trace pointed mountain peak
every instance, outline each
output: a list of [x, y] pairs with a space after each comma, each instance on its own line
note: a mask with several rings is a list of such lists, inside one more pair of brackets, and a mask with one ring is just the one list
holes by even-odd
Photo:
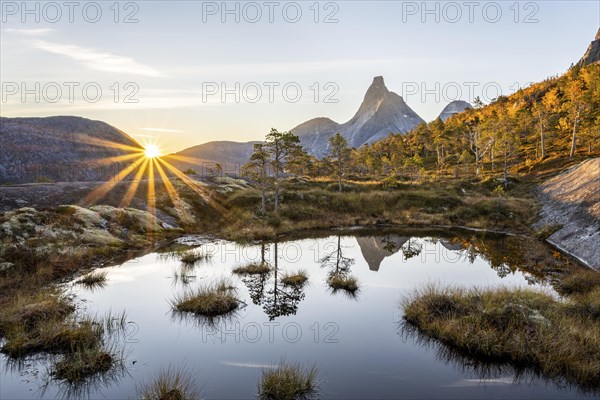
[[372, 83], [368, 89], [365, 95], [365, 100], [368, 98], [372, 98], [376, 96], [379, 97], [383, 97], [389, 93], [389, 91], [385, 85], [383, 76], [375, 76]]
[[373, 79], [372, 85], [371, 83], [358, 110], [353, 119], [354, 120], [361, 119], [365, 120], [371, 117], [378, 109], [390, 93], [384, 83], [384, 80], [382, 76], [378, 76]]
[[377, 76], [375, 77], [374, 77], [372, 85], [380, 85], [385, 87], [384, 80], [383, 76]]

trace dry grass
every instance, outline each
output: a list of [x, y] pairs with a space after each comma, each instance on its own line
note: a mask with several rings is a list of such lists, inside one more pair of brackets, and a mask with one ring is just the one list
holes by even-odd
[[355, 277], [351, 276], [344, 276], [339, 274], [335, 274], [328, 279], [328, 283], [329, 287], [335, 291], [342, 290], [351, 294], [355, 294], [358, 291], [359, 287], [358, 281]]
[[229, 281], [225, 280], [221, 280], [211, 285], [201, 287], [196, 290], [184, 292], [182, 295], [176, 297], [171, 303], [174, 310], [181, 312], [191, 313], [208, 317], [213, 317], [227, 314], [238, 308], [239, 300], [235, 295], [235, 290]]
[[567, 274], [561, 278], [558, 288], [560, 292], [566, 295], [581, 295], [586, 294], [595, 289], [600, 288], [600, 272], [590, 269], [583, 270], [579, 270], [577, 273]]
[[69, 354], [62, 360], [55, 364], [52, 373], [55, 379], [63, 380], [72, 383], [82, 382], [92, 376], [106, 374], [114, 367], [118, 360], [115, 356], [104, 350], [98, 347], [98, 348], [83, 349]]
[[549, 296], [538, 292], [522, 289], [509, 290], [505, 288], [488, 290], [429, 287], [416, 292], [404, 302], [405, 321], [427, 336], [435, 339], [469, 356], [499, 362], [507, 362], [515, 366], [530, 368], [549, 378], [593, 388], [600, 387], [600, 324], [595, 320], [567, 311], [572, 305], [559, 303]]
[[22, 327], [24, 326], [14, 325], [7, 332], [5, 337], [6, 341], [0, 350], [4, 353], [12, 357], [21, 357], [37, 353], [45, 352], [50, 353], [63, 353], [72, 352], [81, 349], [87, 349], [95, 347], [101, 343], [103, 331], [103, 326], [94, 321], [86, 319], [81, 321], [69, 320], [65, 321], [57, 319], [48, 321], [41, 321], [35, 326], [29, 329]]
[[207, 253], [203, 252], [190, 251], [183, 253], [180, 257], [180, 261], [185, 264], [192, 265], [202, 261], [206, 261], [210, 259], [211, 255]]
[[73, 312], [76, 308], [66, 299], [53, 290], [48, 290], [39, 292], [33, 295], [26, 295], [18, 294], [9, 301], [4, 303], [0, 309], [0, 335], [4, 335], [13, 330], [20, 329], [26, 331], [31, 331], [37, 329], [40, 324], [52, 321], [62, 320]]
[[534, 199], [519, 188], [509, 190], [502, 198], [493, 193], [493, 188], [499, 184], [495, 181], [462, 180], [450, 179], [433, 182], [423, 182], [412, 184], [402, 184], [393, 189], [387, 188], [378, 181], [351, 185], [341, 193], [329, 188], [331, 182], [315, 179], [298, 183], [293, 180], [283, 185], [282, 191], [284, 199], [278, 215], [268, 212], [264, 215], [259, 215], [260, 196], [255, 189], [238, 190], [224, 196], [223, 203], [236, 216], [234, 222], [220, 228], [218, 233], [223, 237], [235, 240], [270, 239], [287, 232], [310, 229], [324, 229], [347, 226], [380, 224], [413, 225], [453, 225], [531, 233], [530, 223], [535, 216], [536, 203]]
[[141, 387], [137, 387], [137, 395], [139, 399], [144, 400], [194, 400], [200, 398], [195, 390], [193, 377], [182, 368], [177, 368], [169, 367], [158, 372], [158, 375], [150, 382]]
[[261, 380], [259, 384], [259, 398], [264, 399], [290, 400], [305, 399], [316, 397], [318, 387], [316, 379], [318, 372], [315, 366], [306, 368], [297, 363], [290, 364], [283, 362], [276, 368], [263, 370]]
[[80, 284], [88, 288], [97, 288], [105, 286], [107, 279], [107, 271], [95, 271], [86, 275], [77, 281], [75, 283]]
[[253, 263], [244, 266], [236, 267], [233, 271], [234, 273], [244, 275], [252, 275], [265, 274], [270, 273], [271, 269], [268, 264], [264, 263]]
[[299, 287], [303, 286], [308, 280], [308, 273], [304, 270], [300, 270], [292, 273], [286, 273], [282, 276], [281, 281], [284, 285], [290, 286]]
[[18, 295], [11, 301], [5, 302], [0, 312], [0, 332], [6, 340], [0, 351], [12, 357], [19, 357], [41, 352], [61, 353], [71, 351], [78, 348], [88, 348], [100, 343], [103, 327], [91, 320], [77, 321], [69, 315], [73, 314], [74, 308], [69, 301], [54, 291], [48, 290], [29, 296]]

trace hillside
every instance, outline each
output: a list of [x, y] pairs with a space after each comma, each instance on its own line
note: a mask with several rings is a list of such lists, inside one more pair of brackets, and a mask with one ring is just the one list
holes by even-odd
[[168, 155], [164, 157], [169, 162], [181, 170], [193, 169], [199, 174], [207, 174], [209, 169], [214, 168], [216, 163], [220, 163], [225, 173], [239, 173], [240, 167], [249, 160], [253, 150], [254, 144], [258, 141], [248, 142], [218, 141], [214, 141], [184, 149], [179, 152]]
[[104, 122], [71, 116], [58, 116], [42, 118], [0, 118], [0, 183], [22, 183], [58, 181], [95, 181], [109, 179], [133, 160], [131, 155], [142, 151], [142, 146], [128, 135]]

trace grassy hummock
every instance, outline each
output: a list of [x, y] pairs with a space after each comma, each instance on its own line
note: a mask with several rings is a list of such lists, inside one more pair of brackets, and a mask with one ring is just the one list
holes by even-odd
[[[483, 290], [475, 289], [447, 288], [429, 286], [416, 292], [404, 301], [404, 320], [427, 337], [435, 339], [469, 357], [500, 363], [508, 363], [519, 368], [529, 368], [551, 379], [578, 385], [587, 388], [600, 388], [600, 322], [597, 317], [580, 311], [582, 306], [577, 299], [560, 302], [546, 294], [527, 289], [508, 289], [504, 288]], [[599, 304], [600, 291], [588, 293], [588, 304]]]
[[252, 263], [244, 266], [236, 267], [233, 271], [234, 273], [242, 275], [258, 275], [270, 273], [271, 269], [268, 264], [264, 263]]
[[318, 389], [316, 378], [318, 371], [315, 366], [306, 369], [297, 363], [290, 364], [283, 362], [277, 368], [263, 370], [261, 379], [259, 385], [259, 398], [264, 399], [286, 399], [284, 400], [305, 399], [315, 397]]
[[65, 358], [55, 364], [52, 372], [55, 379], [63, 380], [72, 383], [81, 382], [94, 375], [105, 374], [111, 370], [119, 360], [112, 354], [99, 347], [84, 349], [67, 354]]
[[235, 289], [228, 280], [221, 280], [213, 284], [201, 287], [194, 291], [188, 291], [177, 297], [172, 302], [172, 306], [174, 310], [181, 312], [187, 312], [208, 317], [213, 317], [229, 313], [238, 308], [239, 300], [235, 295]]
[[139, 399], [144, 400], [192, 400], [200, 398], [194, 388], [193, 377], [182, 369], [178, 368], [169, 367], [160, 371], [154, 380], [137, 389]]
[[304, 270], [300, 270], [293, 273], [285, 273], [282, 278], [281, 281], [284, 285], [289, 286], [300, 287], [304, 285], [308, 280], [308, 273]]
[[584, 295], [596, 289], [600, 289], [600, 272], [590, 269], [586, 269], [576, 273], [567, 275], [562, 278], [558, 286], [558, 290], [565, 295]]
[[359, 287], [358, 281], [355, 277], [351, 276], [344, 276], [340, 274], [335, 274], [329, 278], [327, 282], [331, 289], [335, 290], [333, 291], [341, 290], [345, 291], [351, 294], [355, 294], [358, 291]]

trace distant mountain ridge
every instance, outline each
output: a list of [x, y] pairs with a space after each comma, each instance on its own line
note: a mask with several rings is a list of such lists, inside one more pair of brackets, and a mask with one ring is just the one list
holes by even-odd
[[[347, 139], [350, 146], [357, 148], [365, 144], [369, 144], [385, 138], [391, 133], [406, 133], [425, 121], [409, 107], [399, 95], [388, 90], [384, 83], [383, 77], [379, 76], [374, 78], [372, 83], [368, 89], [359, 108], [353, 117], [345, 123], [341, 124], [325, 117], [318, 117], [304, 122], [289, 130], [294, 134], [298, 136], [304, 149], [310, 154], [319, 158], [326, 156], [329, 150], [329, 138], [338, 131]], [[247, 162], [253, 150], [253, 145], [260, 142], [237, 142], [215, 141], [188, 148], [173, 155], [171, 162], [181, 168], [188, 168], [197, 169], [202, 163], [241, 164]], [[192, 158], [200, 162], [195, 166], [190, 163]], [[189, 162], [184, 162], [181, 157], [186, 157]]]
[[55, 116], [42, 118], [12, 118], [0, 117], [0, 183], [19, 183], [57, 181], [90, 181], [111, 179], [135, 159], [120, 157], [135, 153], [137, 148], [141, 152], [143, 148], [138, 142], [122, 131], [104, 122], [71, 116]]
[[184, 149], [181, 151], [165, 156], [168, 162], [172, 164], [181, 170], [192, 169], [197, 173], [202, 175], [209, 173], [210, 170], [215, 168], [215, 164], [219, 163], [222, 165], [224, 173], [239, 174], [241, 165], [245, 164], [250, 158], [254, 148], [254, 144], [261, 143], [260, 141], [245, 142], [223, 141], [214, 141]]

